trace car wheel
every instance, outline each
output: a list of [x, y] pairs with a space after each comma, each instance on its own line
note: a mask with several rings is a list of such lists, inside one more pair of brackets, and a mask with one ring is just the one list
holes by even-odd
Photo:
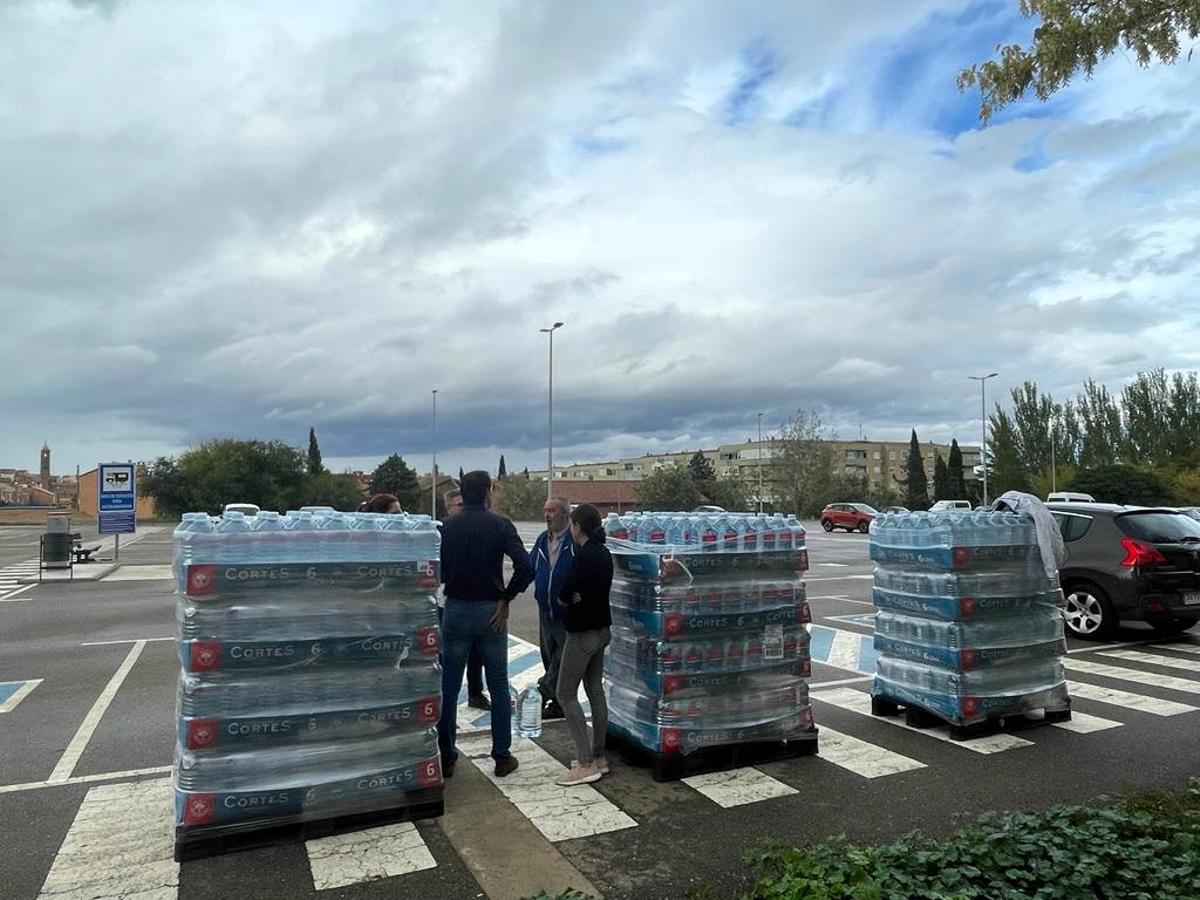
[[1109, 637], [1116, 631], [1117, 621], [1108, 598], [1101, 589], [1091, 583], [1081, 582], [1073, 585], [1065, 591], [1066, 603], [1064, 614], [1066, 625], [1071, 634], [1081, 638], [1092, 640], [1101, 640]]
[[864, 521], [859, 523], [857, 530], [861, 533], [866, 534], [869, 532], [870, 522]]
[[1200, 620], [1194, 617], [1175, 617], [1167, 619], [1159, 619], [1148, 622], [1156, 633], [1164, 635], [1172, 635], [1179, 634], [1195, 626]]
[[823, 529], [827, 532], [832, 532], [834, 525], [830, 520], [826, 519], [821, 522]]

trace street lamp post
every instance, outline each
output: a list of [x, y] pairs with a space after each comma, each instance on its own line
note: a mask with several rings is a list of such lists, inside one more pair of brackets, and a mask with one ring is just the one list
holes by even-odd
[[1054, 422], [1051, 421], [1049, 430], [1050, 438], [1051, 471], [1052, 477], [1052, 484], [1051, 493], [1057, 492], [1056, 481], [1056, 460], [1055, 433]]
[[549, 334], [548, 379], [548, 457], [547, 480], [547, 500], [553, 496], [553, 483], [554, 479], [553, 466], [553, 335], [555, 331], [563, 326], [564, 322], [555, 322], [551, 327], [539, 329], [541, 333]]
[[762, 422], [763, 412], [757, 413], [758, 431], [758, 513], [763, 514], [763, 480], [762, 457], [763, 452], [762, 441]]
[[987, 424], [986, 413], [986, 381], [999, 375], [994, 372], [984, 376], [967, 376], [972, 380], [979, 381], [981, 389], [981, 462], [983, 470], [983, 491], [982, 498], [984, 507], [988, 505], [988, 471], [986, 451]]
[[433, 442], [431, 476], [431, 518], [437, 520], [437, 506], [436, 502], [437, 490], [437, 465], [436, 461], [437, 441], [437, 389], [432, 389], [433, 413], [432, 425], [433, 435]]

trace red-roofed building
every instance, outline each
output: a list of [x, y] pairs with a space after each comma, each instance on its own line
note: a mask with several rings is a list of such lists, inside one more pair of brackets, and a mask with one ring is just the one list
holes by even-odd
[[639, 481], [625, 480], [584, 481], [564, 480], [554, 482], [553, 495], [565, 497], [571, 504], [589, 503], [597, 507], [602, 516], [610, 512], [622, 513], [637, 509], [638, 505], [635, 493]]

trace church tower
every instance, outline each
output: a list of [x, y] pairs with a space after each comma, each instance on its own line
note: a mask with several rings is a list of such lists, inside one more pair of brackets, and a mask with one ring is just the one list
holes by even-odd
[[41, 487], [47, 490], [51, 490], [51, 450], [48, 443], [44, 443], [41, 453], [40, 466], [40, 483]]

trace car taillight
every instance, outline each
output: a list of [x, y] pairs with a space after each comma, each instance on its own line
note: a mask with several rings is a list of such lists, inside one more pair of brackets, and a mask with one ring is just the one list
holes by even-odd
[[1165, 563], [1167, 559], [1158, 550], [1146, 544], [1131, 538], [1123, 538], [1121, 542], [1122, 548], [1127, 552], [1125, 557], [1119, 564], [1124, 567], [1134, 567], [1138, 566]]

